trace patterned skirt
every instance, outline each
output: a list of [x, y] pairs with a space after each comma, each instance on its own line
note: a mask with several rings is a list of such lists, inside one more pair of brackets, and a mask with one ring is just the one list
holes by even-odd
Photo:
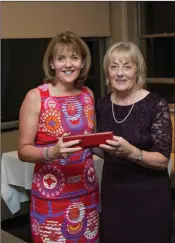
[[33, 243], [84, 243], [95, 243], [99, 242], [99, 194], [98, 190], [94, 191], [94, 192], [74, 198], [70, 199], [59, 199], [51, 200], [43, 199], [34, 195], [31, 195], [30, 217], [31, 223], [31, 227]]

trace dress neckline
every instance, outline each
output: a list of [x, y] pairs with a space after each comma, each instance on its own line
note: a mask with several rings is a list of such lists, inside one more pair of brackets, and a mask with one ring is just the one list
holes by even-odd
[[47, 83], [47, 86], [49, 97], [54, 98], [67, 98], [72, 97], [70, 98], [75, 97], [77, 97], [82, 95], [83, 93], [84, 85], [82, 88], [80, 93], [78, 94], [72, 95], [68, 95], [56, 96], [52, 96], [50, 93], [49, 87]]
[[[151, 92], [149, 92], [145, 97], [136, 102], [135, 101], [135, 105], [145, 100], [146, 99], [150, 96]], [[114, 103], [114, 106], [123, 107], [128, 107], [132, 106], [132, 104], [126, 105], [119, 105]], [[110, 101], [112, 104], [111, 98], [111, 94], [113, 93], [110, 93], [109, 96]]]

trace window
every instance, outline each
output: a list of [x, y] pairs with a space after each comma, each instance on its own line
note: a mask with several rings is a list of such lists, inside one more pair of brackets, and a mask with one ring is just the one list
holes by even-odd
[[174, 87], [175, 79], [175, 2], [155, 2], [150, 1], [146, 2], [138, 2], [138, 35], [140, 48], [144, 56], [147, 67], [147, 86], [150, 90], [158, 93], [167, 99], [169, 103], [175, 103]]

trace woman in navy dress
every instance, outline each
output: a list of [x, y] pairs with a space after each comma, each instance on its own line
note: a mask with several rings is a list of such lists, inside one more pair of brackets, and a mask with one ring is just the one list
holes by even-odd
[[165, 99], [156, 94], [149, 92], [142, 88], [146, 80], [144, 59], [139, 49], [132, 42], [119, 42], [110, 47], [105, 56], [104, 61], [104, 69], [106, 77], [107, 85], [111, 85], [113, 91], [105, 97], [100, 98], [97, 103], [97, 110], [98, 132], [114, 131], [114, 135], [113, 140], [107, 140], [107, 144], [100, 145], [104, 152], [104, 164], [102, 178], [101, 196], [102, 216], [102, 225], [104, 236], [103, 242], [108, 243], [170, 243], [172, 230], [172, 207], [169, 178], [167, 167], [170, 156], [172, 143], [172, 127], [168, 105]]

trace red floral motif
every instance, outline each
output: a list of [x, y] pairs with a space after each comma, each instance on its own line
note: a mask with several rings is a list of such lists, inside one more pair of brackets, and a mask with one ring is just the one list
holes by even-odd
[[59, 237], [59, 233], [58, 235], [55, 231], [52, 230], [50, 234], [48, 236], [51, 241], [56, 242], [57, 242], [60, 236]]
[[85, 187], [89, 190], [94, 190], [98, 185], [98, 181], [95, 171], [93, 163], [93, 160], [88, 160], [88, 163], [86, 165], [84, 169], [83, 180]]
[[80, 232], [82, 228], [82, 223], [83, 225], [82, 221], [80, 222], [79, 222], [76, 224], [69, 224], [67, 225], [67, 229], [70, 234], [78, 234], [78, 232]]
[[61, 123], [61, 113], [54, 109], [47, 109], [47, 110], [43, 112], [40, 118], [40, 128], [42, 131], [52, 135], [58, 136], [62, 134], [64, 132]]
[[67, 219], [70, 223], [75, 224], [82, 221], [84, 217], [85, 213], [85, 208], [83, 203], [81, 202], [75, 202], [73, 203], [67, 208], [66, 213]]
[[71, 221], [72, 220], [77, 219], [79, 216], [80, 212], [79, 208], [70, 208], [69, 213], [68, 211], [68, 215]]
[[67, 107], [67, 111], [68, 115], [73, 116], [77, 114], [77, 108], [74, 103], [70, 103], [69, 105], [68, 103], [66, 109]]
[[88, 239], [93, 239], [97, 236], [99, 228], [99, 215], [97, 211], [92, 211], [87, 217], [88, 221], [87, 225], [88, 225], [86, 229], [85, 236]]
[[84, 110], [88, 121], [88, 126], [91, 128], [95, 127], [94, 126], [94, 107], [91, 105], [87, 105]]
[[50, 174], [45, 175], [43, 179], [44, 184], [46, 187], [47, 188], [52, 188], [56, 186], [57, 180], [55, 176], [49, 173]]
[[70, 120], [70, 122], [74, 125], [80, 124], [79, 123], [80, 119], [78, 118], [74, 120]]
[[42, 195], [43, 196], [51, 199], [52, 198], [58, 197], [58, 196], [62, 191], [65, 185], [65, 179], [63, 173], [56, 167], [58, 166], [52, 166], [48, 164], [47, 164], [40, 169], [36, 177], [37, 186], [39, 191]]

